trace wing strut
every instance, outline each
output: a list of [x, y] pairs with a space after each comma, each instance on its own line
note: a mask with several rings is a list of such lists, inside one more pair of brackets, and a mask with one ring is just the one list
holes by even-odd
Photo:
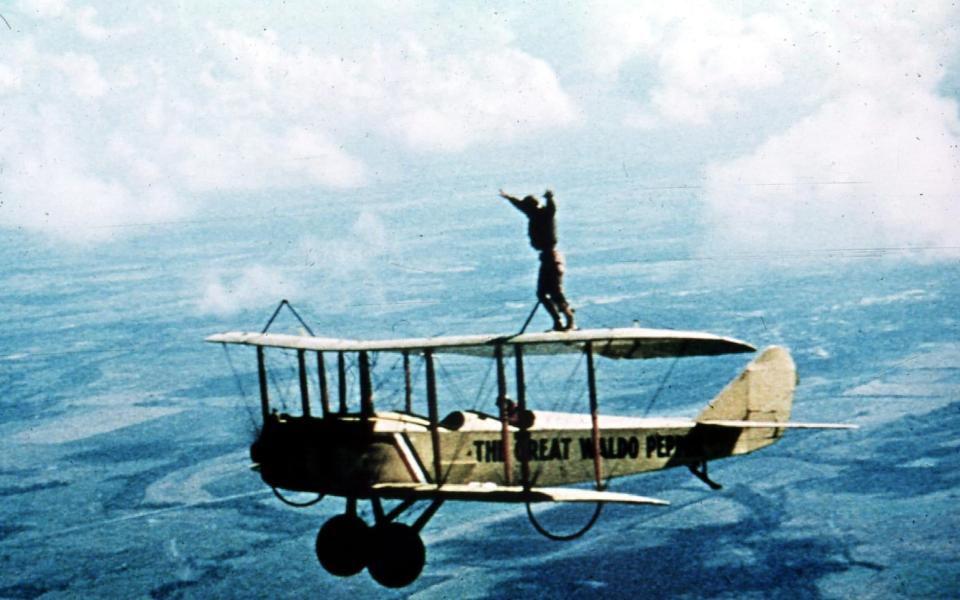
[[501, 422], [502, 443], [501, 448], [504, 464], [504, 477], [505, 485], [509, 486], [512, 482], [512, 457], [509, 451], [510, 445], [510, 435], [508, 419], [508, 412], [505, 373], [503, 357], [503, 348], [502, 344], [498, 343], [495, 348], [495, 355], [497, 367], [498, 401], [499, 414]]
[[311, 409], [309, 399], [309, 395], [305, 357], [305, 350], [301, 349], [297, 351], [299, 381], [301, 396], [302, 415], [307, 418], [311, 416]]
[[345, 414], [347, 411], [347, 400], [346, 398], [347, 390], [345, 357], [343, 351], [337, 353], [338, 379], [338, 389], [339, 411], [340, 414]]
[[368, 355], [368, 351], [361, 351], [359, 354], [361, 417], [365, 421], [370, 419], [374, 415], [373, 395]]
[[405, 410], [408, 413], [412, 413], [412, 388], [411, 379], [410, 354], [408, 350], [402, 351], [403, 363], [405, 391], [404, 390]]
[[317, 351], [317, 365], [321, 404], [323, 416], [326, 417], [330, 414], [329, 397], [329, 393], [327, 383], [326, 370], [324, 357], [322, 351]]
[[433, 453], [434, 471], [434, 481], [437, 486], [442, 485], [442, 470], [440, 440], [438, 420], [438, 413], [436, 385], [433, 354], [432, 350], [428, 349], [424, 353], [424, 357], [426, 365], [427, 395], [429, 423]]
[[266, 424], [269, 414], [269, 401], [265, 363], [264, 356], [264, 350], [262, 346], [257, 346], [257, 356], [258, 376], [262, 411], [263, 423]]
[[591, 433], [593, 452], [595, 481], [597, 490], [601, 490], [605, 487], [602, 482], [602, 468], [600, 448], [600, 442], [598, 418], [598, 405], [596, 385], [593, 346], [593, 342], [587, 342], [585, 349], [587, 357], [587, 368], [591, 422], [592, 428]]
[[527, 413], [526, 406], [525, 381], [523, 358], [523, 346], [515, 345], [514, 350], [516, 371], [517, 405], [519, 418], [518, 422], [519, 430], [517, 436], [517, 442], [520, 448], [521, 474], [521, 480], [523, 488], [529, 491], [531, 485], [529, 461], [529, 433], [528, 428], [530, 424], [525, 417]]

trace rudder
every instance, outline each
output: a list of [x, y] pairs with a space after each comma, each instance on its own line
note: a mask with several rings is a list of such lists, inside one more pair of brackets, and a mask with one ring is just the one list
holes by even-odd
[[[788, 351], [782, 347], [773, 346], [766, 349], [720, 392], [696, 418], [698, 423], [707, 424], [711, 421], [739, 421], [784, 422], [789, 420], [797, 380], [796, 367]], [[771, 444], [782, 436], [783, 428], [749, 428], [743, 429], [731, 453], [738, 454], [749, 452]]]

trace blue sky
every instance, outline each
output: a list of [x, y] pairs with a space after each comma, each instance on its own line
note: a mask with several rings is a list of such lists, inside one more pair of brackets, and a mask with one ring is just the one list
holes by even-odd
[[20, 0], [0, 9], [9, 27], [0, 22], [0, 228], [26, 230], [55, 245], [108, 243], [117, 224], [182, 219], [240, 193], [272, 193], [286, 189], [313, 189], [318, 198], [345, 198], [376, 186], [426, 186], [440, 176], [505, 174], [489, 188], [515, 183], [551, 184], [560, 173], [605, 170], [635, 173], [634, 185], [695, 185], [719, 243], [739, 246], [778, 243], [868, 246], [960, 246], [956, 192], [960, 178], [960, 120], [958, 116], [958, 9], [949, 2], [889, 4], [815, 2], [772, 7], [764, 3], [684, 2], [501, 3], [366, 2], [346, 9], [340, 3], [294, 2], [151, 3], [149, 7], [108, 2]]

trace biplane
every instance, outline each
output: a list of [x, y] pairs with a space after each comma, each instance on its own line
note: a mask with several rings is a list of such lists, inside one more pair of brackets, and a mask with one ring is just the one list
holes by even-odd
[[[742, 341], [706, 333], [632, 327], [507, 335], [476, 335], [368, 341], [285, 334], [231, 332], [211, 335], [206, 342], [255, 346], [263, 425], [250, 453], [263, 481], [284, 501], [296, 505], [277, 490], [315, 493], [346, 498], [346, 510], [324, 523], [315, 540], [319, 563], [332, 575], [351, 576], [366, 568], [375, 581], [390, 588], [410, 585], [423, 570], [426, 553], [419, 533], [445, 501], [526, 503], [533, 527], [550, 538], [565, 539], [540, 527], [530, 510], [531, 502], [596, 503], [596, 511], [584, 531], [592, 525], [604, 504], [667, 505], [668, 501], [606, 490], [605, 478], [684, 466], [713, 489], [719, 487], [707, 474], [708, 461], [752, 452], [776, 442], [789, 428], [848, 428], [843, 424], [789, 422], [797, 373], [789, 352], [781, 347], [768, 347], [694, 418], [644, 418], [599, 415], [595, 359], [632, 360], [754, 352], [754, 347]], [[580, 414], [529, 409], [523, 361], [525, 355], [585, 354], [589, 409]], [[440, 418], [434, 358], [443, 353], [495, 360], [497, 388], [496, 414], [460, 409]], [[298, 416], [271, 409], [264, 351], [276, 348], [297, 351], [301, 407]], [[370, 357], [373, 353], [400, 353], [403, 358], [405, 387], [404, 410], [380, 411], [375, 408]], [[421, 357], [425, 376], [426, 415], [416, 413], [412, 407], [411, 357]], [[315, 354], [320, 414], [314, 414], [309, 395], [307, 353]], [[359, 373], [359, 402], [348, 402], [346, 355], [356, 360]], [[331, 406], [326, 357], [336, 357], [337, 406]], [[371, 502], [374, 524], [370, 526], [356, 513], [359, 499]], [[397, 520], [420, 501], [428, 503], [410, 525]], [[508, 398], [507, 361], [513, 361], [515, 398]], [[561, 486], [593, 482], [593, 489]], [[392, 509], [386, 511], [384, 500], [398, 501]]]

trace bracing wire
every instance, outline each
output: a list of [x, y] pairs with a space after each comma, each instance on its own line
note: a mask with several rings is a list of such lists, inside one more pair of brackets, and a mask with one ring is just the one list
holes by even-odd
[[[373, 386], [373, 392], [375, 396], [379, 393], [390, 380], [390, 376], [402, 362], [402, 356], [399, 356], [385, 374], [378, 376], [374, 376], [374, 368], [378, 359], [371, 358], [370, 370], [372, 377], [375, 377], [376, 381]], [[390, 389], [387, 396], [383, 400], [391, 401], [397, 398], [400, 393], [400, 388], [399, 384], [395, 384]], [[379, 356], [379, 353], [374, 353], [374, 356]]]
[[274, 370], [266, 369], [267, 376], [281, 404], [283, 411], [287, 413], [288, 409], [286, 401], [286, 395], [283, 388], [281, 386], [277, 381], [279, 375], [275, 375]]
[[479, 410], [481, 400], [487, 393], [485, 389], [487, 383], [490, 379], [490, 376], [493, 370], [494, 362], [492, 361], [487, 361], [488, 365], [477, 392], [472, 410], [477, 411]]
[[673, 360], [659, 383], [657, 388], [652, 395], [643, 413], [644, 417], [648, 416], [649, 413], [658, 399], [665, 387], [681, 357], [677, 356]]
[[[415, 363], [411, 359], [411, 409], [413, 412], [413, 407], [412, 405], [415, 400], [415, 394], [413, 393], [417, 388], [419, 383], [419, 379], [421, 375], [422, 368], [413, 368]], [[422, 356], [421, 358], [421, 364], [422, 362]]]
[[267, 371], [267, 375], [277, 397], [280, 401], [281, 406], [284, 412], [287, 412], [288, 409], [286, 403], [285, 395], [279, 386], [273, 374], [269, 371]]
[[[465, 396], [456, 385], [453, 381], [453, 379], [441, 361], [438, 360], [434, 357], [438, 372], [441, 376], [443, 380], [453, 392], [458, 402], [462, 407], [467, 405]], [[458, 436], [458, 442], [454, 451], [454, 457], [459, 456], [465, 445], [467, 445], [468, 436]], [[451, 461], [443, 475], [444, 479], [448, 477], [451, 470], [454, 466], [455, 461]]]
[[241, 378], [232, 361], [227, 344], [222, 342], [221, 346], [223, 347], [226, 359], [229, 367], [241, 394], [242, 398], [246, 401], [247, 395]]
[[466, 398], [454, 381], [452, 377], [446, 369], [443, 363], [434, 356], [435, 363], [438, 368], [438, 372], [442, 375], [444, 381], [447, 385], [448, 388], [452, 390], [459, 405], [463, 406], [467, 405]]
[[[469, 406], [466, 395], [456, 384], [455, 380], [452, 376], [446, 369], [442, 361], [438, 360], [435, 355], [435, 363], [438, 368], [438, 372], [442, 375], [444, 383], [452, 390], [457, 401], [462, 406]], [[493, 361], [488, 361], [488, 366], [485, 372], [472, 405], [472, 410], [479, 410], [480, 402], [483, 397], [486, 385], [490, 378], [494, 365]]]
[[309, 326], [302, 318], [299, 314], [287, 300], [283, 299], [278, 305], [263, 329], [261, 333], [266, 333], [284, 306], [286, 306], [305, 329], [311, 336], [315, 335], [311, 328]]
[[227, 362], [242, 397], [242, 403], [254, 430], [259, 433], [260, 427], [251, 407], [251, 404], [248, 400], [247, 395], [240, 376], [233, 363], [230, 354], [228, 346], [225, 343], [220, 345], [223, 347]]
[[[579, 358], [565, 380], [563, 386], [566, 391], [566, 395], [563, 401], [559, 405], [560, 409], [568, 411], [572, 410], [583, 398], [586, 393], [585, 386], [580, 386], [575, 398], [573, 397], [571, 384], [578, 373], [581, 367], [586, 361], [586, 355], [581, 353]], [[535, 472], [531, 474], [533, 479], [538, 479], [546, 465], [542, 463], [538, 463]]]

